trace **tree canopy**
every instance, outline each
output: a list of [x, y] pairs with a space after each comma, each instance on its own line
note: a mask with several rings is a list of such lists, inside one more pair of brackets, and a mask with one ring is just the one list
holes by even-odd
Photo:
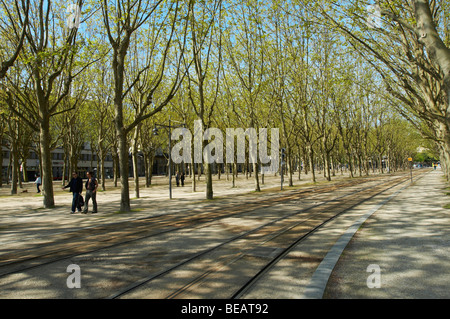
[[[163, 0], [145, 1], [79, 0], [73, 4], [47, 0], [16, 0], [1, 3], [0, 45], [0, 139], [12, 154], [11, 180], [19, 181], [18, 167], [32, 147], [38, 152], [41, 165], [45, 207], [54, 207], [51, 151], [57, 147], [63, 147], [65, 170], [76, 170], [81, 143], [89, 142], [101, 165], [98, 173], [104, 184], [104, 160], [109, 153], [117, 167], [115, 177], [120, 174], [121, 192], [120, 211], [130, 211], [129, 176], [135, 177], [135, 195], [139, 197], [138, 171], [129, 172], [129, 161], [142, 154], [146, 167], [146, 186], [151, 185], [150, 168], [158, 148], [168, 155], [166, 139], [151, 135], [155, 124], [168, 124], [168, 120], [182, 123], [193, 133], [195, 119], [201, 121], [204, 130], [212, 127], [253, 129], [258, 133], [265, 128], [279, 128], [280, 148], [285, 149], [284, 170], [290, 186], [295, 185], [295, 172], [308, 174], [314, 183], [319, 168], [329, 181], [338, 169], [348, 168], [351, 176], [397, 170], [407, 167], [410, 156], [423, 163], [440, 159], [448, 179], [450, 171], [450, 5], [448, 1], [429, 0], [363, 1], [298, 0], [269, 2], [256, 0], [228, 1]], [[207, 183], [206, 198], [213, 199], [213, 174], [232, 173], [234, 186], [238, 167], [232, 162], [197, 165], [192, 162], [181, 167], [195, 175], [205, 173]], [[246, 174], [252, 174], [257, 192], [264, 182], [263, 162], [253, 160], [247, 147], [243, 169]], [[202, 143], [203, 147], [217, 139], [210, 135]], [[22, 140], [23, 133], [32, 136], [30, 144]]]

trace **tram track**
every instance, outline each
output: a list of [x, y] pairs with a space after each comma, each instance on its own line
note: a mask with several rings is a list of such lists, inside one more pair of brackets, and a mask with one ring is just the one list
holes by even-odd
[[[337, 217], [352, 208], [372, 198], [409, 180], [409, 176], [403, 176], [391, 181], [378, 183], [335, 198], [297, 211], [288, 215], [276, 219], [231, 238], [211, 248], [198, 252], [187, 258], [173, 265], [141, 279], [109, 296], [109, 298], [146, 298], [145, 287], [152, 283], [153, 290], [158, 290], [157, 281], [176, 282], [179, 273], [188, 269], [205, 269], [172, 291], [167, 291], [164, 298], [192, 298], [191, 292], [201, 288], [210, 279], [210, 284], [216, 280], [210, 278], [230, 277], [242, 267], [243, 260], [247, 259], [255, 249], [264, 248], [268, 251], [275, 246], [270, 261], [261, 265], [256, 264], [249, 278], [239, 279], [233, 290], [233, 294], [214, 296], [214, 298], [240, 298], [267, 272], [303, 240]], [[145, 291], [140, 294], [139, 290]], [[210, 260], [214, 260], [211, 264]]]
[[[404, 183], [404, 182], [409, 180], [409, 176], [403, 181], [401, 181], [392, 185], [387, 188], [373, 194], [361, 201], [357, 201], [356, 203], [352, 203], [347, 207], [335, 214], [331, 214], [330, 217], [325, 219], [320, 223], [316, 225], [309, 230], [304, 234], [299, 237], [293, 242], [280, 252], [276, 254], [274, 258], [263, 267], [234, 293], [229, 299], [239, 299], [246, 295], [255, 285], [258, 282], [280, 262], [284, 258], [290, 253], [303, 241], [322, 227], [354, 207], [379, 195]], [[291, 228], [295, 228], [296, 226]]]
[[313, 195], [319, 195], [332, 192], [339, 188], [351, 187], [378, 180], [376, 178], [339, 182], [331, 186], [317, 187], [311, 187], [306, 189], [289, 191], [280, 195], [272, 195], [266, 199], [256, 199], [248, 203], [237, 205], [227, 204], [201, 212], [196, 211], [189, 214], [171, 213], [105, 225], [90, 227], [56, 237], [48, 244], [39, 244], [27, 249], [1, 255], [0, 270], [0, 278], [7, 275], [28, 270], [72, 257], [135, 242], [136, 241], [177, 231], [189, 228], [198, 228], [228, 217], [237, 216], [280, 203], [297, 200]]
[[[106, 235], [101, 242], [99, 239], [87, 246], [73, 238], [67, 243], [62, 242], [46, 246], [46, 249], [53, 248], [57, 254], [47, 250], [48, 256], [41, 250], [35, 252], [35, 256], [6, 264], [0, 265], [0, 279], [15, 273], [20, 273], [40, 267], [44, 270], [47, 265], [68, 259], [78, 256], [74, 261], [89, 260], [81, 256], [91, 253], [103, 255], [108, 248], [116, 248], [124, 252], [133, 247], [133, 243], [168, 233], [170, 238], [180, 238], [189, 237], [190, 232], [204, 227], [208, 229], [225, 226], [230, 222], [227, 218], [234, 217], [239, 221], [242, 216], [264, 222], [259, 226], [255, 227], [249, 225], [243, 228], [252, 228], [246, 231], [236, 229], [226, 235], [228, 239], [218, 239], [206, 245], [197, 251], [190, 250], [183, 254], [181, 250], [174, 252], [164, 250], [164, 246], [152, 248], [150, 255], [161, 250], [171, 258], [159, 262], [156, 255], [149, 261], [144, 262], [147, 266], [134, 275], [114, 284], [114, 287], [121, 287], [115, 292], [109, 289], [108, 298], [126, 298], [130, 292], [135, 291], [158, 278], [162, 278], [181, 268], [195, 264], [202, 260], [204, 272], [198, 276], [193, 276], [191, 281], [168, 293], [162, 298], [183, 298], [205, 282], [231, 265], [236, 265], [250, 255], [255, 248], [267, 246], [266, 242], [281, 249], [282, 245], [275, 242], [294, 236], [301, 225], [315, 216], [303, 215], [303, 220], [293, 220], [297, 215], [317, 210], [316, 213], [332, 210], [327, 204], [337, 204], [352, 194], [361, 194], [379, 185], [386, 184], [385, 178], [372, 178], [368, 179], [339, 182], [333, 185], [291, 191], [281, 194], [270, 194], [263, 200], [254, 199], [251, 203], [236, 205], [231, 204], [219, 205], [189, 215], [169, 214], [158, 216], [160, 223], [154, 223], [155, 217], [132, 220], [142, 222], [140, 231], [133, 222], [127, 229], [115, 229], [115, 233], [92, 234], [92, 238], [101, 235]], [[294, 207], [308, 203], [303, 209], [279, 217], [274, 214], [261, 217], [259, 213], [275, 207], [280, 204], [283, 208], [287, 206]], [[408, 175], [389, 176], [391, 183], [408, 181]], [[205, 258], [215, 251], [217, 259], [205, 262]], [[145, 270], [150, 265], [151, 276], [138, 278], [145, 274]], [[231, 253], [221, 254], [221, 249], [232, 249]], [[97, 227], [98, 231], [104, 231], [109, 227]], [[213, 245], [212, 249], [204, 250], [203, 248]], [[115, 225], [128, 225], [126, 222]], [[136, 260], [141, 266], [143, 261]], [[107, 251], [106, 255], [114, 256], [114, 252], [110, 255]], [[168, 215], [169, 219], [160, 218]], [[105, 298], [103, 293], [99, 298]], [[151, 225], [156, 226], [150, 230]], [[131, 266], [135, 263], [131, 260]], [[120, 239], [115, 238], [120, 235]]]

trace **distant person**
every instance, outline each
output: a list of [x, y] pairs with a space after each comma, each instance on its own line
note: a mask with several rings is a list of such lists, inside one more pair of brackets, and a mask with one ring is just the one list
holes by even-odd
[[80, 208], [78, 204], [79, 204], [80, 196], [82, 194], [83, 184], [82, 178], [78, 176], [77, 172], [73, 172], [72, 174], [72, 178], [68, 185], [64, 186], [62, 189], [70, 188], [70, 192], [74, 193], [73, 194], [72, 205], [71, 214], [74, 214], [76, 209], [79, 212], [81, 212], [81, 206]]
[[180, 181], [180, 175], [178, 171], [177, 171], [175, 176], [176, 180], [176, 184], [178, 188], [179, 187]]
[[36, 177], [35, 183], [37, 187], [37, 193], [41, 193], [40, 187], [42, 184], [41, 178], [39, 174], [37, 174]]
[[434, 163], [433, 166], [435, 171], [437, 168], [437, 164]]
[[184, 186], [185, 177], [185, 173], [183, 172], [182, 171], [180, 178], [182, 187], [183, 186]]
[[98, 187], [98, 183], [94, 176], [93, 176], [92, 172], [87, 172], [87, 177], [88, 179], [85, 184], [86, 191], [85, 202], [84, 208], [82, 214], [87, 214], [89, 201], [92, 197], [93, 209], [92, 214], [98, 213], [97, 212], [96, 192]]

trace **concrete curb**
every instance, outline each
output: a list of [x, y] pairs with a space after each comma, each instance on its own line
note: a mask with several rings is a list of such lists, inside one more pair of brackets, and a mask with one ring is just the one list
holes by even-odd
[[361, 226], [370, 217], [382, 207], [404, 190], [411, 185], [407, 184], [384, 200], [379, 204], [361, 217], [351, 226], [347, 230], [338, 240], [330, 250], [320, 264], [314, 273], [301, 299], [322, 299], [323, 295], [332, 272], [344, 250], [350, 241]]

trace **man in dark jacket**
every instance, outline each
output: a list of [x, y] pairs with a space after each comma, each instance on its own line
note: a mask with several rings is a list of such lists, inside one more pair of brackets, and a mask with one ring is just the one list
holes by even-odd
[[69, 188], [70, 186], [70, 192], [74, 193], [73, 194], [72, 207], [71, 214], [75, 214], [75, 210], [77, 207], [78, 212], [81, 212], [81, 208], [76, 206], [78, 206], [78, 204], [79, 198], [82, 192], [83, 186], [83, 182], [76, 172], [72, 172], [72, 178], [68, 185], [64, 186], [63, 189]]

